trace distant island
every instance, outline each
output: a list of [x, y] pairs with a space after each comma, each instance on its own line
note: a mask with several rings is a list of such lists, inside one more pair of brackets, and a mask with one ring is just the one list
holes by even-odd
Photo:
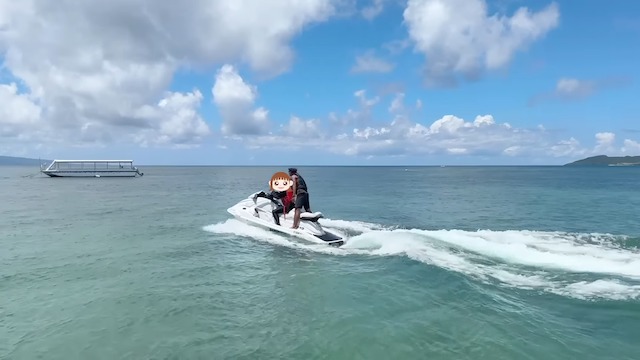
[[640, 156], [609, 157], [605, 155], [599, 155], [575, 161], [564, 165], [565, 166], [640, 166]]
[[39, 167], [41, 163], [50, 163], [52, 160], [41, 159], [37, 159], [21, 157], [0, 156], [0, 166], [35, 166]]

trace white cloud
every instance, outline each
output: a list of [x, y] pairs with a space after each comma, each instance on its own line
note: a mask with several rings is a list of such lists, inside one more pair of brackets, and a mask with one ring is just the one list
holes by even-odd
[[538, 94], [533, 96], [529, 101], [529, 105], [535, 105], [545, 100], [555, 99], [564, 100], [581, 100], [593, 95], [597, 92], [605, 89], [623, 87], [631, 83], [630, 77], [611, 77], [594, 80], [588, 80], [566, 77], [562, 77], [557, 81], [555, 89], [552, 91]]
[[569, 138], [571, 139], [561, 141], [556, 144], [552, 145], [548, 152], [548, 154], [555, 157], [587, 156], [587, 150], [583, 148], [579, 141], [573, 137]]
[[[341, 0], [309, 0], [305, 1], [273, 0], [255, 1], [193, 0], [187, 5], [168, 0], [96, 1], [0, 0], [0, 58], [4, 59], [4, 70], [26, 87], [26, 94], [20, 94], [3, 86], [3, 108], [9, 114], [0, 120], [3, 136], [18, 132], [46, 142], [64, 141], [73, 144], [134, 140], [142, 145], [192, 146], [211, 133], [203, 119], [196, 112], [203, 97], [199, 90], [188, 93], [166, 93], [176, 71], [182, 68], [201, 69], [241, 61], [264, 77], [275, 76], [288, 70], [295, 56], [288, 43], [307, 25], [325, 21], [336, 13]], [[249, 116], [258, 123], [266, 121], [267, 113], [259, 108]], [[56, 133], [56, 138], [44, 138], [46, 133]]]
[[16, 83], [7, 84], [0, 84], [0, 138], [7, 137], [15, 137], [28, 135], [28, 130], [40, 124], [41, 111], [40, 107], [31, 100], [27, 95], [18, 93], [18, 89]]
[[[608, 133], [597, 135], [595, 149], [586, 148], [574, 139], [557, 142], [543, 127], [530, 129], [517, 128], [484, 114], [468, 120], [448, 114], [438, 119], [419, 119], [411, 115], [414, 106], [404, 104], [405, 94], [397, 90], [387, 109], [390, 115], [373, 111], [383, 100], [362, 89], [353, 93], [358, 105], [341, 114], [331, 113], [327, 119], [304, 119], [295, 115], [279, 128], [271, 123], [269, 110], [258, 105], [258, 88], [241, 77], [237, 70], [245, 65], [262, 78], [283, 74], [291, 66], [294, 54], [288, 43], [307, 26], [337, 16], [343, 0], [275, 0], [253, 1], [193, 0], [186, 5], [165, 0], [51, 2], [44, 0], [0, 0], [0, 55], [4, 61], [3, 72], [9, 72], [10, 84], [0, 84], [0, 150], [22, 152], [24, 143], [36, 150], [45, 144], [95, 147], [132, 141], [140, 146], [162, 146], [180, 148], [196, 146], [213, 133], [198, 110], [209, 93], [223, 121], [220, 131], [227, 139], [215, 145], [222, 149], [233, 149], [227, 141], [241, 140], [254, 149], [296, 147], [363, 157], [432, 154], [525, 156], [529, 155], [574, 156], [605, 149], [630, 153], [640, 148], [637, 140], [625, 139], [621, 148]], [[418, 50], [426, 54], [430, 76], [445, 79], [459, 72], [470, 76], [506, 65], [517, 52], [558, 25], [558, 10], [554, 4], [535, 14], [522, 8], [511, 17], [487, 16], [484, 2], [477, 0], [409, 0], [404, 14], [410, 37]], [[180, 69], [206, 70], [218, 68], [210, 92], [197, 89], [180, 92], [167, 91]], [[358, 58], [354, 71], [389, 72], [394, 67], [371, 51]], [[374, 0], [360, 13], [371, 20], [381, 12], [387, 1]], [[410, 43], [403, 39], [387, 45], [389, 52], [400, 51]], [[567, 93], [576, 92], [580, 85], [566, 81], [559, 89]], [[422, 100], [415, 100], [415, 109], [422, 109]]]
[[383, 44], [382, 47], [383, 48], [391, 55], [397, 55], [401, 53], [407, 48], [411, 45], [411, 40], [407, 38], [403, 38], [405, 39], [400, 39], [392, 40]]
[[253, 109], [258, 94], [257, 87], [246, 83], [233, 66], [227, 64], [223, 66], [218, 70], [212, 91], [213, 99], [223, 119], [222, 133], [226, 135], [247, 135], [265, 133], [270, 125], [268, 118], [268, 112], [265, 108], [261, 107]]
[[367, 98], [366, 91], [367, 90], [361, 89], [354, 92], [354, 96], [358, 99], [358, 109], [348, 109], [344, 115], [339, 115], [333, 112], [329, 114], [329, 120], [333, 127], [332, 129], [336, 131], [343, 130], [350, 127], [351, 128], [370, 124], [372, 120], [372, 111], [375, 105], [379, 103], [381, 99], [378, 95], [371, 98]]
[[[530, 129], [515, 127], [506, 122], [497, 122], [491, 114], [479, 115], [469, 121], [454, 115], [446, 115], [429, 123], [417, 122], [411, 119], [411, 110], [404, 106], [405, 93], [399, 91], [390, 101], [387, 109], [390, 114], [387, 119], [377, 120], [373, 119], [374, 107], [382, 102], [380, 96], [368, 97], [365, 89], [353, 92], [359, 107], [355, 109], [348, 109], [343, 116], [330, 113], [326, 122], [316, 119], [303, 119], [293, 116], [275, 131], [268, 131], [267, 123], [259, 123], [261, 131], [244, 132], [252, 136], [235, 137], [252, 150], [278, 149], [304, 149], [357, 157], [415, 155], [447, 155], [470, 156], [477, 155], [500, 156], [538, 156], [567, 157], [590, 153], [573, 138], [569, 140], [554, 140], [552, 134], [541, 125]], [[244, 121], [243, 129], [256, 129], [256, 122], [248, 116], [256, 98], [257, 89], [243, 80], [232, 67], [226, 66], [220, 71], [217, 84], [221, 94], [219, 106], [235, 102], [243, 112], [233, 112], [235, 120]], [[597, 134], [600, 144], [609, 144], [613, 141], [607, 133]]]
[[530, 154], [549, 150], [553, 144], [549, 144], [547, 139], [548, 133], [543, 129], [517, 129], [506, 123], [496, 123], [491, 115], [478, 116], [471, 122], [452, 115], [447, 115], [427, 125], [414, 122], [403, 116], [396, 116], [393, 120], [378, 126], [357, 127], [347, 132], [313, 138], [309, 137], [296, 137], [284, 132], [267, 136], [259, 136], [243, 139], [256, 149], [276, 147], [283, 144], [300, 148], [313, 149], [350, 156], [376, 156], [437, 154], [472, 155], [477, 154], [500, 155], [505, 152], [512, 153], [519, 148], [518, 154]]
[[372, 20], [380, 14], [381, 14], [384, 8], [384, 3], [388, 0], [371, 0], [371, 4], [365, 7], [361, 10], [361, 13], [364, 18], [368, 20]]
[[389, 113], [399, 113], [403, 111], [404, 109], [404, 104], [403, 102], [405, 95], [404, 93], [397, 93], [393, 100], [392, 101], [388, 109]]
[[558, 82], [556, 88], [556, 93], [562, 96], [571, 97], [584, 97], [590, 95], [594, 91], [594, 87], [592, 82], [586, 81], [582, 81], [577, 79], [569, 78], [561, 78]]
[[629, 139], [625, 139], [623, 144], [622, 153], [626, 155], [632, 155], [636, 156], [640, 155], [640, 142]]
[[210, 130], [200, 115], [198, 109], [203, 98], [202, 92], [196, 90], [186, 94], [175, 92], [168, 92], [164, 98], [155, 106], [146, 106], [140, 109], [138, 114], [140, 118], [147, 119], [148, 122], [158, 124], [157, 128], [150, 130], [140, 132], [136, 137], [136, 142], [144, 146], [148, 146], [149, 141], [155, 145], [172, 145], [182, 148], [195, 146], [201, 142], [204, 137], [210, 134]]
[[[331, 0], [314, 0], [293, 2], [286, 0], [247, 1], [201, 0], [190, 1], [189, 6], [166, 0], [138, 0], [134, 2], [123, 0], [100, 2], [93, 1], [52, 3], [46, 0], [24, 0], [22, 6], [14, 5], [12, 0], [3, 0], [1, 4], [4, 14], [3, 19], [9, 35], [3, 37], [10, 49], [25, 54], [38, 52], [56, 55], [55, 62], [61, 62], [63, 58], [81, 54], [91, 49], [99, 50], [105, 58], [133, 60], [147, 62], [153, 59], [176, 62], [186, 61], [194, 65], [229, 62], [241, 58], [246, 60], [252, 68], [274, 74], [284, 70], [291, 64], [293, 54], [288, 42], [308, 24], [324, 21], [334, 14], [334, 6]], [[40, 50], [36, 50], [41, 44], [47, 46]]]
[[615, 134], [610, 132], [601, 132], [595, 134], [596, 142], [596, 146], [594, 151], [598, 152], [607, 153], [614, 151]]
[[555, 157], [572, 157], [576, 158], [601, 155], [616, 156], [632, 155], [636, 156], [640, 155], [640, 143], [631, 139], [625, 139], [621, 147], [617, 146], [615, 133], [609, 132], [599, 132], [594, 135], [595, 143], [593, 147], [588, 147], [581, 144], [578, 140], [573, 137], [568, 140], [562, 141], [557, 144], [552, 146], [548, 154]]
[[350, 71], [353, 73], [387, 73], [393, 70], [395, 66], [391, 63], [387, 61], [376, 56], [373, 51], [369, 50], [363, 54], [356, 57], [356, 62]]
[[316, 138], [320, 137], [324, 135], [320, 128], [320, 124], [318, 120], [314, 119], [304, 120], [293, 115], [290, 119], [289, 123], [283, 126], [285, 134], [289, 136], [300, 138]]
[[[531, 128], [514, 127], [509, 122], [499, 122], [490, 114], [478, 115], [470, 121], [451, 114], [428, 123], [412, 120], [408, 110], [404, 105], [405, 93], [397, 93], [390, 101], [387, 109], [390, 114], [386, 121], [374, 121], [372, 117], [374, 108], [382, 99], [378, 96], [368, 98], [365, 89], [354, 92], [359, 105], [359, 109], [349, 109], [342, 117], [331, 112], [328, 123], [317, 119], [305, 120], [293, 115], [288, 123], [281, 125], [279, 131], [257, 134], [239, 139], [250, 149], [256, 150], [275, 149], [303, 149], [334, 154], [367, 158], [382, 156], [424, 155], [485, 156], [515, 156], [543, 158], [547, 157], [572, 159], [576, 157], [596, 155], [603, 150], [613, 155], [638, 148], [640, 144], [628, 139], [623, 149], [615, 146], [615, 134], [608, 132], [595, 133], [595, 146], [591, 148], [585, 147], [576, 138], [554, 139], [554, 134], [541, 125]], [[253, 98], [252, 85], [245, 84], [239, 77], [235, 80], [241, 85], [234, 94], [244, 94], [246, 98]]]
[[559, 10], [556, 4], [552, 3], [538, 12], [531, 12], [526, 8], [520, 8], [511, 16], [488, 15], [486, 2], [482, 0], [408, 0], [408, 4], [404, 12], [404, 18], [409, 34], [417, 50], [425, 54], [427, 58], [426, 71], [427, 83], [433, 85], [455, 85], [458, 72], [469, 79], [477, 78], [486, 70], [498, 69], [508, 64], [517, 52], [543, 36], [559, 24]]

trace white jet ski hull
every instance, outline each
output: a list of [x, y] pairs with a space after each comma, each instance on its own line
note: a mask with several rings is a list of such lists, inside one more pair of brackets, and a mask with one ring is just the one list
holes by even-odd
[[301, 213], [301, 217], [298, 229], [292, 229], [294, 214], [294, 209], [284, 216], [280, 213], [280, 226], [275, 223], [272, 213], [273, 206], [271, 200], [259, 196], [254, 203], [253, 197], [254, 193], [247, 198], [226, 210], [237, 219], [248, 224], [270, 229], [299, 238], [311, 243], [338, 246], [344, 245], [345, 241], [341, 236], [325, 231], [318, 221], [323, 217], [322, 213], [317, 212], [313, 213], [305, 212]]

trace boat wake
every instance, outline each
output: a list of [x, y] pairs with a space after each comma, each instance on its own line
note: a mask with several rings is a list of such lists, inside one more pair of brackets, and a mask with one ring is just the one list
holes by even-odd
[[543, 291], [580, 299], [597, 299], [624, 300], [640, 298], [640, 250], [631, 244], [627, 237], [604, 234], [581, 234], [558, 232], [516, 231], [499, 231], [481, 230], [477, 231], [404, 229], [388, 227], [364, 222], [324, 219], [322, 226], [350, 239], [340, 249], [322, 245], [307, 245], [275, 232], [252, 226], [248, 226], [233, 218], [221, 223], [205, 226], [204, 230], [213, 233], [247, 237], [283, 246], [334, 255], [351, 256], [355, 255], [378, 256], [406, 256], [417, 261], [459, 273], [485, 283], [522, 289]]

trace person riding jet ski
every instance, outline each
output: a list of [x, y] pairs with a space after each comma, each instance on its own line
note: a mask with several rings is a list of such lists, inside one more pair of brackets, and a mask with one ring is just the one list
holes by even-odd
[[[272, 201], [276, 204], [276, 208], [272, 212], [273, 217], [276, 224], [280, 226], [279, 215], [281, 214], [285, 214], [289, 212], [293, 209], [293, 192], [291, 188], [286, 191], [279, 191], [273, 190], [268, 194], [263, 191], [253, 196], [254, 203], [258, 197], [266, 198]], [[257, 208], [256, 211], [257, 214]]]

